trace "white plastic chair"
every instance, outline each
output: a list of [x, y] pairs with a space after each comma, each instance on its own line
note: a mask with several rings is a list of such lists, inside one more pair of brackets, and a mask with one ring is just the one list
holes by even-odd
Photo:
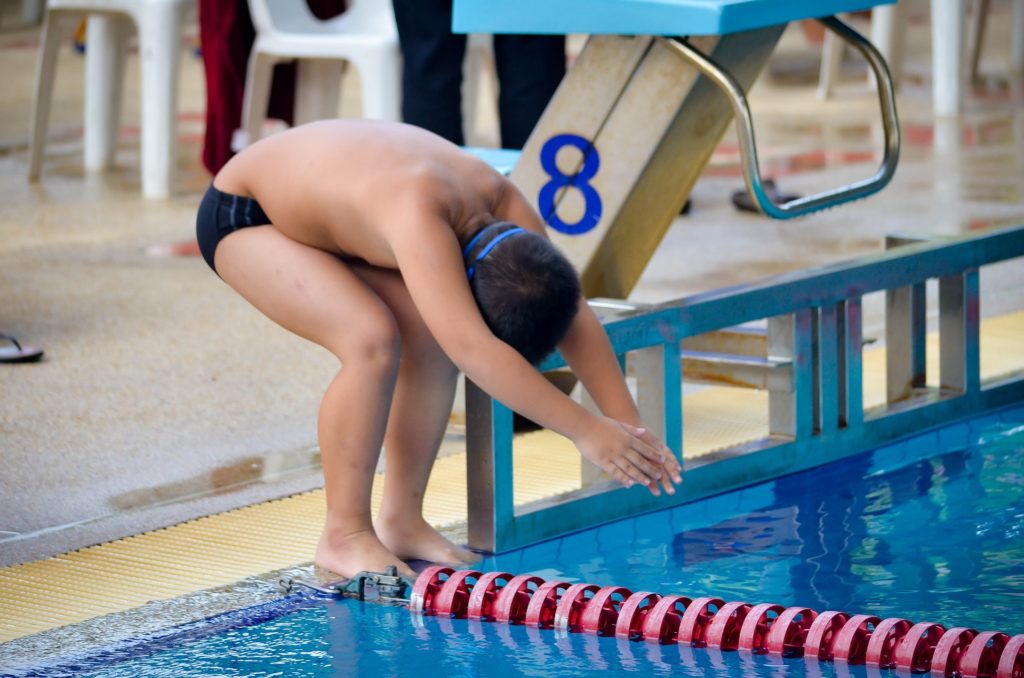
[[43, 158], [59, 48], [63, 39], [71, 33], [82, 18], [88, 17], [85, 88], [85, 167], [91, 171], [108, 168], [113, 161], [120, 115], [120, 104], [129, 19], [134, 23], [138, 33], [141, 68], [141, 168], [143, 195], [148, 198], [167, 198], [170, 194], [175, 163], [177, 94], [182, 27], [185, 11], [195, 0], [48, 0], [41, 40], [32, 121], [29, 180], [39, 180]]
[[256, 31], [256, 38], [249, 60], [243, 107], [242, 130], [234, 137], [233, 148], [237, 150], [259, 139], [268, 106], [273, 66], [279, 62], [298, 60], [295, 124], [336, 116], [342, 72], [346, 61], [354, 64], [360, 75], [364, 118], [400, 121], [401, 58], [391, 0], [353, 0], [345, 13], [333, 19], [321, 21], [312, 14], [305, 2], [297, 0], [249, 0], [249, 8]]
[[[965, 21], [967, 13], [966, 4], [956, 0], [931, 0], [933, 110], [936, 117], [955, 117], [961, 113], [966, 68], [972, 80], [976, 76], [989, 0], [975, 0], [970, 22], [970, 53], [965, 60]], [[894, 81], [898, 83], [902, 71], [904, 35], [907, 28], [906, 0], [894, 4], [875, 7], [872, 11], [871, 38], [888, 62]], [[824, 44], [818, 91], [819, 98], [828, 99], [832, 94], [842, 56], [842, 43], [828, 32]], [[1012, 0], [1010, 70], [1015, 73], [1024, 70], [1024, 0]]]

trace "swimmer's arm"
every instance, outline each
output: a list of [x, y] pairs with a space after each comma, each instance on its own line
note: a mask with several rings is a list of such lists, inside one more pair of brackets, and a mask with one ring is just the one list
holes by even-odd
[[[575, 375], [579, 378], [603, 414], [635, 427], [643, 426], [634, 402], [627, 388], [616, 358], [602, 326], [584, 299], [581, 298], [578, 311], [559, 349]], [[517, 188], [509, 181], [505, 180], [501, 185], [495, 215], [498, 219], [507, 220], [541, 236], [547, 238], [546, 230], [540, 217]]]
[[484, 322], [469, 289], [459, 246], [451, 227], [441, 217], [425, 217], [420, 213], [415, 224], [408, 218], [391, 219], [389, 223], [400, 224], [388, 238], [397, 263], [417, 310], [442, 349], [464, 373], [486, 392], [520, 414], [571, 439], [582, 454], [625, 485], [640, 483], [657, 493], [656, 477], [661, 473], [651, 460], [661, 459], [659, 450], [610, 419], [593, 415], [546, 380], [515, 350], [494, 336]]
[[[565, 337], [558, 347], [566, 361], [604, 415], [635, 428], [644, 426], [632, 396], [629, 392], [612, 347], [600, 322], [585, 300], [581, 298], [578, 311]], [[495, 214], [497, 218], [509, 221], [547, 238], [547, 234], [542, 219], [518, 189], [507, 180], [502, 186]], [[646, 442], [661, 451], [665, 459], [665, 468], [676, 482], [680, 482], [680, 466], [670, 450], [654, 435], [647, 431], [641, 434]]]
[[[605, 415], [638, 429], [644, 426], [628, 388], [611, 344], [599, 320], [585, 300], [581, 298], [578, 311], [566, 335], [558, 348], [568, 364], [599, 408]], [[676, 483], [681, 482], [681, 468], [672, 451], [647, 429], [635, 432], [646, 442], [659, 450], [663, 459], [663, 468]], [[666, 491], [673, 493], [671, 485], [663, 481]]]

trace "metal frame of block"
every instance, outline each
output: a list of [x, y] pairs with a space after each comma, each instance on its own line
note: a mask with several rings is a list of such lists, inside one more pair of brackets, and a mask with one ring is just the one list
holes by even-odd
[[[624, 302], [605, 328], [618, 355], [634, 354], [639, 404], [646, 421], [659, 429], [668, 446], [682, 459], [682, 345], [685, 340], [767, 318], [767, 356], [789, 372], [788, 386], [769, 391], [769, 437], [722, 450], [686, 467], [685, 479], [675, 496], [652, 497], [644, 488], [621, 489], [608, 482], [596, 482], [575, 493], [518, 508], [513, 505], [512, 411], [467, 383], [467, 427], [470, 545], [478, 549], [500, 552], [631, 515], [668, 507], [834, 461], [918, 432], [1024, 400], [1024, 373], [1007, 376], [994, 383], [981, 383], [979, 341], [979, 267], [1024, 256], [1024, 225], [975, 236], [907, 245], [853, 261], [629, 311]], [[887, 341], [891, 350], [914, 358], [888, 361], [888, 404], [865, 412], [863, 405], [861, 298], [867, 293], [887, 292]], [[939, 281], [940, 387], [927, 388], [919, 376], [924, 354], [921, 290], [931, 278]], [[542, 372], [564, 368], [564, 360], [556, 353], [541, 365]]]

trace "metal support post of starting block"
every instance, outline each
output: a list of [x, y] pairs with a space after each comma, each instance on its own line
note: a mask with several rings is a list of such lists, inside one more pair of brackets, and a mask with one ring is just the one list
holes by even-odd
[[790, 361], [792, 366], [792, 387], [790, 391], [769, 391], [769, 434], [796, 439], [810, 436], [815, 422], [815, 378], [813, 360], [814, 325], [811, 308], [807, 308], [790, 315], [768, 318], [768, 358]]
[[939, 327], [940, 387], [962, 394], [976, 393], [980, 387], [980, 327], [979, 275], [977, 267], [955, 275], [939, 279]]
[[[731, 121], [730, 103], [691, 66], [682, 61], [666, 40], [647, 36], [629, 37], [600, 35], [591, 37], [564, 79], [523, 150], [523, 154], [509, 177], [534, 204], [550, 226], [548, 233], [580, 272], [586, 297], [627, 298]], [[746, 87], [753, 84], [785, 27], [781, 25], [723, 36], [694, 38], [693, 42], [725, 67]]]

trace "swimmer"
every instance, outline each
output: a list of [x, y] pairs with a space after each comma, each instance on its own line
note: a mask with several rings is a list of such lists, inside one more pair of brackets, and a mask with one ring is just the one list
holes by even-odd
[[[215, 177], [197, 212], [197, 238], [206, 263], [229, 285], [257, 309], [288, 330], [329, 350], [341, 364], [323, 398], [317, 423], [328, 511], [315, 556], [316, 565], [347, 578], [362, 570], [382, 571], [391, 564], [410, 576], [409, 558], [463, 566], [477, 557], [440, 535], [422, 517], [425, 486], [448, 423], [459, 370], [480, 388], [524, 416], [569, 438], [584, 456], [625, 486], [643, 485], [656, 496], [681, 481], [679, 465], [667, 447], [643, 425], [603, 328], [581, 295], [577, 274], [547, 238], [542, 220], [514, 185], [490, 166], [432, 133], [404, 124], [357, 120], [332, 120], [308, 124], [265, 138], [237, 154]], [[548, 382], [533, 366], [558, 347], [603, 414], [592, 414]], [[386, 461], [382, 505], [375, 521], [371, 517], [371, 484], [382, 446]]]

